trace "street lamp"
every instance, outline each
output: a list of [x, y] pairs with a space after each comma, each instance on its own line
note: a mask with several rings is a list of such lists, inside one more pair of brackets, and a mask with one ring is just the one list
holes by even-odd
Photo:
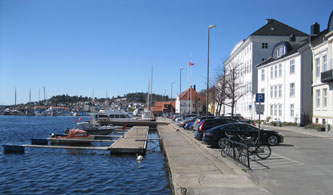
[[185, 67], [180, 67], [180, 84], [179, 97], [179, 108], [180, 106], [179, 110], [180, 115], [181, 113], [181, 72], [184, 68]]
[[173, 85], [174, 82], [171, 82], [171, 99], [172, 101], [172, 97]]
[[216, 25], [211, 25], [209, 26], [208, 27], [208, 51], [207, 66], [207, 82], [206, 97], [206, 116], [208, 119], [208, 100], [209, 96], [208, 92], [209, 88], [209, 51], [210, 35], [210, 29], [216, 27]]

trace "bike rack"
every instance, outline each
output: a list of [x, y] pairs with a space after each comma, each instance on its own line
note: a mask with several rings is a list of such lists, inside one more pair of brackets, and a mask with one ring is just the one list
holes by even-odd
[[[223, 139], [231, 144], [232, 148], [232, 154], [228, 153], [227, 155], [236, 161], [249, 169], [251, 169], [250, 166], [250, 160], [249, 149], [248, 145], [240, 142], [234, 141], [230, 139], [226, 138]], [[241, 147], [246, 149], [246, 155], [243, 157], [246, 157], [246, 159], [241, 159], [239, 155], [238, 157], [236, 154], [236, 149]]]

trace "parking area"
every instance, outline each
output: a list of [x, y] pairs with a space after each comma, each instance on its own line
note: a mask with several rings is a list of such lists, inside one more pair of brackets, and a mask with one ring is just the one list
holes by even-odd
[[252, 170], [261, 170], [278, 168], [285, 167], [296, 166], [300, 166], [304, 165], [304, 163], [294, 160], [278, 154], [274, 153], [272, 153], [270, 157], [268, 159], [264, 160], [262, 160], [258, 158], [254, 158], [252, 157], [250, 161], [251, 164], [250, 165]]
[[[319, 132], [312, 130], [308, 130], [297, 127], [279, 127], [263, 126], [264, 129], [277, 131], [282, 134], [284, 138], [284, 142], [276, 146], [271, 147], [272, 151], [271, 155], [268, 159], [264, 160], [251, 156], [250, 169], [228, 158], [226, 160], [233, 163], [249, 174], [250, 179], [259, 187], [266, 190], [270, 193], [278, 195], [293, 194], [297, 195], [302, 194], [306, 195], [321, 194], [332, 194], [333, 190], [333, 132]], [[207, 148], [207, 151], [223, 161], [225, 160], [221, 157], [221, 149], [211, 148], [200, 141], [192, 139], [200, 145]], [[194, 132], [190, 130], [186, 130], [179, 128], [193, 138]]]
[[266, 160], [260, 160], [256, 159], [251, 161], [251, 167], [252, 169], [247, 172], [251, 175], [251, 178], [256, 184], [274, 194], [280, 195], [287, 194], [302, 194], [306, 195], [321, 194], [332, 194], [333, 190], [332, 181], [333, 183], [333, 140], [329, 133], [318, 133], [313, 131], [290, 128], [286, 127], [282, 129], [278, 127], [272, 129], [276, 130], [282, 133], [286, 141], [278, 146], [272, 147], [272, 156]]

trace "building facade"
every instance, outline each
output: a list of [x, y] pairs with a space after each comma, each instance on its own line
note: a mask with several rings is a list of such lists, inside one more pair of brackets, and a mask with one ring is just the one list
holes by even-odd
[[333, 43], [333, 13], [332, 11], [328, 24], [327, 28], [320, 33], [320, 26], [316, 23], [311, 26], [312, 33], [311, 34], [311, 47], [313, 54], [313, 85], [312, 83], [313, 91], [313, 115], [312, 122], [317, 124], [321, 124], [323, 125], [328, 124], [333, 125], [333, 52]]
[[179, 95], [177, 95], [176, 102], [176, 113], [200, 113], [204, 111], [205, 100], [207, 100], [197, 92], [196, 92], [195, 88], [190, 87], [184, 91]]
[[289, 41], [283, 41], [275, 45], [273, 49], [272, 56], [257, 66], [258, 76], [258, 93], [264, 93], [265, 96], [263, 120], [271, 118], [278, 121], [295, 123], [304, 125], [310, 122], [309, 117], [312, 112], [312, 96], [311, 91], [312, 75], [311, 71], [312, 65], [312, 52], [309, 46], [309, 41], [307, 37], [303, 42], [295, 42], [294, 36], [291, 36]]
[[[254, 107], [255, 95], [258, 91], [258, 75], [257, 71], [256, 66], [268, 58], [271, 57], [274, 46], [278, 43], [282, 41], [288, 41], [291, 34], [295, 35], [295, 42], [301, 41], [308, 37], [308, 35], [300, 31], [278, 21], [273, 19], [267, 19], [265, 25], [253, 33], [246, 39], [241, 41], [235, 45], [228, 58], [224, 63], [225, 67], [235, 66], [235, 65], [239, 67], [240, 79], [244, 86], [241, 92], [243, 95], [237, 102], [235, 106], [234, 113], [241, 113], [244, 117], [253, 119], [257, 118]], [[222, 114], [230, 113], [231, 111], [230, 107], [224, 105], [222, 109], [224, 113], [219, 113]]]

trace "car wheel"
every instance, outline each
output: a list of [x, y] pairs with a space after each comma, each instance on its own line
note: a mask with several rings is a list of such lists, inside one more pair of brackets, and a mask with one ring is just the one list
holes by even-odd
[[276, 146], [278, 144], [278, 140], [277, 136], [273, 135], [272, 135], [268, 137], [267, 141], [270, 146]]
[[223, 138], [221, 138], [219, 139], [217, 144], [219, 148], [223, 147], [221, 146], [224, 145], [225, 139]]

